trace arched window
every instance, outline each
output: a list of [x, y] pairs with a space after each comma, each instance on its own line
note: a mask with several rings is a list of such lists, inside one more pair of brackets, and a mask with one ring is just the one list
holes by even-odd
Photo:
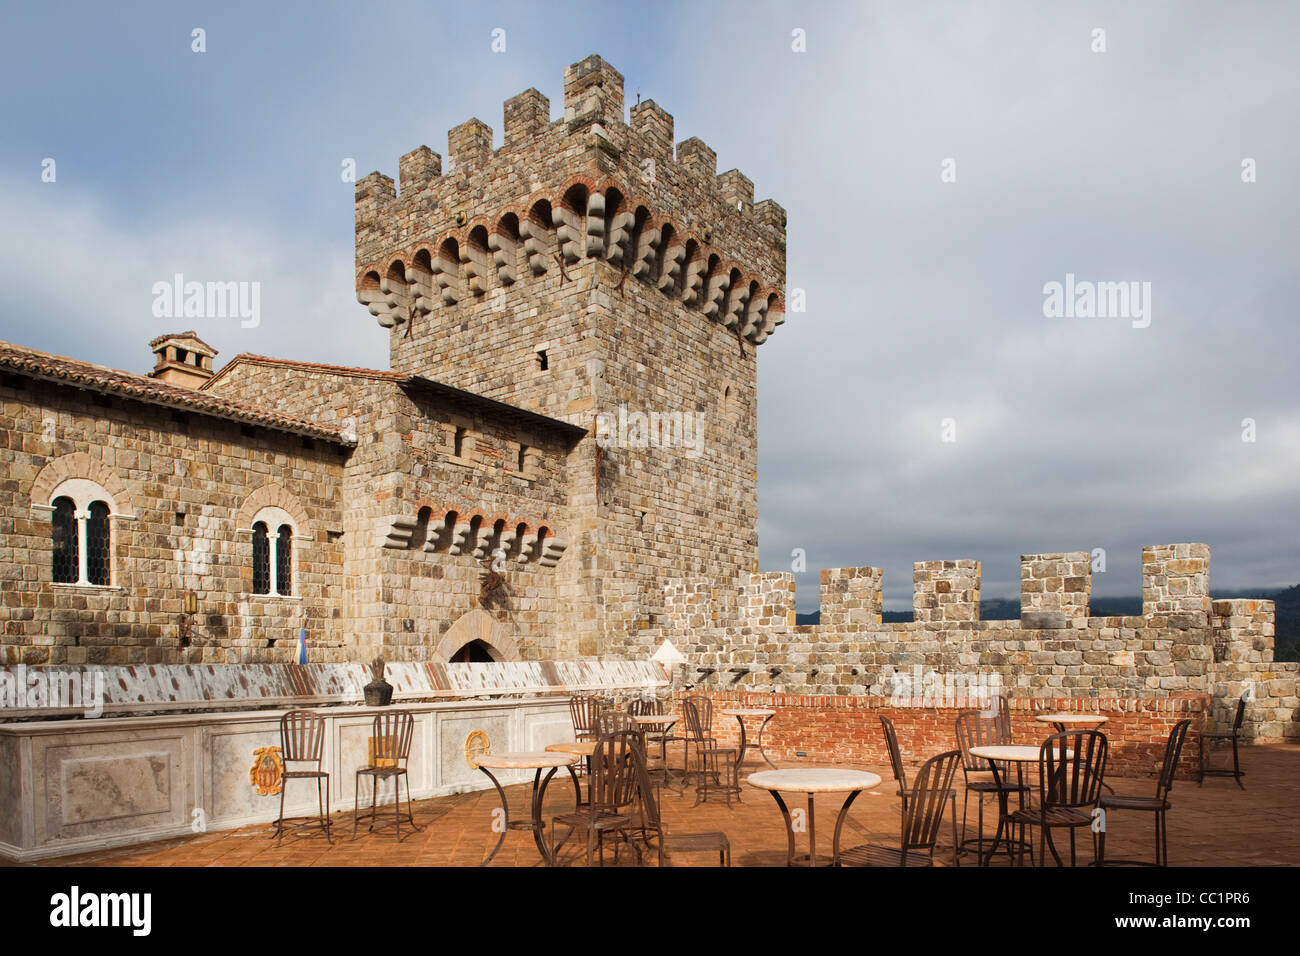
[[292, 596], [294, 591], [293, 584], [293, 553], [295, 530], [289, 515], [280, 508], [268, 507], [259, 511], [252, 526], [253, 562], [253, 593], [276, 596]]
[[79, 578], [78, 537], [77, 523], [75, 517], [75, 504], [71, 498], [64, 496], [53, 501], [53, 582], [64, 584], [76, 584]]
[[52, 581], [57, 584], [110, 587], [113, 583], [112, 564], [112, 518], [117, 512], [108, 493], [97, 483], [85, 478], [71, 478], [60, 483], [54, 490], [51, 502]]
[[281, 595], [292, 595], [292, 529], [288, 524], [281, 524], [278, 530], [275, 550], [276, 556], [276, 592]]
[[253, 531], [253, 593], [263, 594], [270, 593], [270, 553], [267, 523], [259, 521], [254, 524]]

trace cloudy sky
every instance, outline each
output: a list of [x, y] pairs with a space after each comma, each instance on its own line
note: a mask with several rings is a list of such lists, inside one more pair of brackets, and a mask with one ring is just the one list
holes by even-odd
[[[474, 114], [500, 131], [503, 100], [534, 85], [561, 111], [563, 67], [597, 51], [624, 74], [630, 103], [639, 90], [675, 115], [677, 140], [699, 135], [717, 151], [719, 171], [737, 167], [788, 210], [788, 287], [805, 289], [808, 304], [760, 349], [760, 542], [764, 569], [789, 569], [793, 548], [806, 550], [808, 572], [798, 575], [801, 610], [816, 608], [818, 568], [869, 564], [885, 568], [887, 608], [909, 609], [913, 560], [967, 557], [982, 560], [985, 597], [1017, 597], [1020, 553], [1106, 548], [1107, 572], [1094, 578], [1098, 595], [1137, 594], [1141, 545], [1196, 540], [1212, 545], [1214, 590], [1300, 582], [1300, 402], [1296, 385], [1300, 139], [1300, 6], [1268, 3], [1019, 4], [751, 4], [679, 4], [431, 4], [9, 4], [0, 18], [0, 86], [5, 124], [0, 157], [0, 339], [142, 372], [151, 364], [144, 343], [162, 329], [151, 313], [153, 283], [173, 276], [260, 281], [262, 325], [246, 330], [235, 320], [198, 320], [198, 332], [227, 356], [243, 351], [383, 368], [387, 338], [353, 296], [353, 188], [339, 177], [343, 159], [396, 176], [397, 156], [424, 142], [445, 155], [446, 131]], [[1081, 281], [1151, 283], [1149, 326], [1127, 318], [1045, 317], [1045, 284]], [[191, 52], [193, 28], [205, 29], [207, 53]], [[506, 30], [506, 52], [491, 52], [493, 29]], [[55, 159], [56, 181], [42, 182], [44, 159]], [[792, 50], [793, 30], [804, 30], [806, 51]], [[1255, 442], [1242, 441], [1245, 418], [1253, 419]]]

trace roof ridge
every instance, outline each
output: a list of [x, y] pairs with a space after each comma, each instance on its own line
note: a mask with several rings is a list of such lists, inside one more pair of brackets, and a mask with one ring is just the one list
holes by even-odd
[[388, 370], [382, 370], [351, 366], [345, 366], [266, 356], [253, 353], [239, 353], [224, 365], [218, 375], [222, 375], [234, 365], [241, 362], [276, 365], [357, 377], [369, 377], [395, 381], [405, 381], [409, 376], [405, 373]]
[[288, 415], [213, 392], [169, 384], [155, 378], [0, 341], [0, 369], [117, 395], [144, 402], [169, 407], [181, 407], [195, 412], [347, 444], [353, 444], [343, 438], [341, 429]]

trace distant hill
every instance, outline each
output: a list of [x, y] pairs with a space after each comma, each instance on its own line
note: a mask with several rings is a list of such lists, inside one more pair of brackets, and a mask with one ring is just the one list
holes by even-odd
[[[1269, 589], [1242, 589], [1218, 592], [1213, 595], [1214, 599], [1253, 598], [1274, 600], [1276, 607], [1275, 661], [1300, 661], [1300, 584], [1281, 591]], [[1091, 602], [1092, 616], [1139, 616], [1142, 612], [1142, 601], [1140, 597], [1094, 597]], [[985, 598], [981, 604], [981, 620], [1015, 620], [1021, 616], [1019, 599]], [[913, 621], [912, 611], [886, 611], [881, 615], [884, 623], [901, 623]], [[820, 623], [820, 612], [796, 613], [796, 624], [813, 625]]]

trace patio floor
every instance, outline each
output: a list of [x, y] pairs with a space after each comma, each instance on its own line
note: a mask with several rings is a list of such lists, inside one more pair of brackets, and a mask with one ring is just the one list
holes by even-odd
[[[278, 849], [265, 824], [47, 861], [42, 866], [478, 866], [498, 840], [491, 827], [499, 801], [495, 790], [436, 798], [415, 802], [415, 816], [423, 831], [407, 834], [397, 843], [392, 828], [351, 838], [351, 812], [335, 812], [335, 838], [332, 846], [319, 834], [286, 837]], [[1231, 778], [1208, 778], [1203, 786], [1179, 779], [1170, 795], [1173, 808], [1168, 817], [1169, 858], [1172, 865], [1237, 866], [1300, 865], [1300, 804], [1294, 797], [1300, 778], [1300, 744], [1248, 747], [1243, 753], [1246, 789], [1241, 791]], [[730, 837], [733, 866], [784, 865], [787, 833], [771, 795], [748, 787], [730, 810], [721, 799], [693, 808], [694, 793], [663, 792], [663, 819], [668, 831], [682, 833], [722, 830]], [[856, 801], [845, 827], [845, 847], [869, 840], [889, 843], [898, 840], [899, 804], [887, 766], [854, 765], [879, 774], [885, 782]], [[1113, 812], [1108, 822], [1107, 857], [1145, 859], [1153, 856], [1153, 815], [1146, 813]], [[539, 866], [539, 856], [530, 833], [511, 831], [492, 866]], [[818, 849], [829, 853], [840, 797], [826, 793], [817, 802]], [[546, 818], [573, 808], [573, 791], [562, 771], [548, 789]], [[1115, 778], [1108, 781], [1118, 793], [1152, 794], [1156, 780]], [[945, 822], [936, 859], [946, 866], [951, 862], [951, 825]], [[508, 787], [513, 814], [528, 804], [528, 786]], [[701, 854], [674, 858], [673, 865], [716, 865], [716, 856]], [[990, 800], [985, 811], [986, 830], [991, 833], [996, 804]], [[805, 806], [802, 795], [786, 795], [791, 808]], [[1086, 837], [1079, 845], [1081, 859], [1091, 854]], [[797, 834], [799, 850], [806, 852], [806, 834]], [[566, 862], [582, 862], [566, 849]], [[964, 856], [962, 866], [974, 865], [973, 856]], [[624, 854], [619, 865], [629, 864], [632, 856]], [[746, 772], [761, 769], [747, 762]], [[1007, 865], [1005, 855], [993, 865]], [[806, 766], [785, 761], [782, 766]]]

